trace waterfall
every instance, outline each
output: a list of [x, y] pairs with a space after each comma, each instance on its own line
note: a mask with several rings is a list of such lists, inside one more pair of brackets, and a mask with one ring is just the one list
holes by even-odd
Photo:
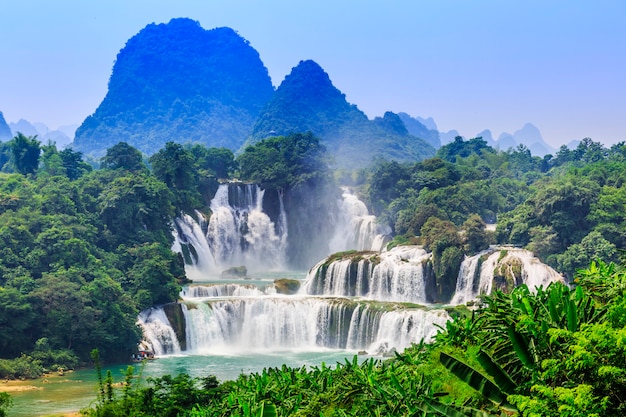
[[184, 214], [175, 219], [175, 243], [172, 250], [185, 252], [185, 247], [188, 252], [186, 257], [187, 273], [192, 279], [206, 279], [207, 275], [215, 275], [232, 266], [248, 265], [258, 269], [270, 270], [284, 268], [286, 263], [285, 254], [287, 243], [287, 225], [282, 193], [278, 193], [279, 212], [276, 221], [272, 221], [269, 215], [263, 211], [263, 203], [265, 192], [258, 185], [248, 184], [221, 184], [210, 203], [211, 215], [208, 220], [199, 212], [195, 213], [197, 220], [192, 216]]
[[[437, 332], [436, 324], [443, 326], [449, 317], [444, 310], [424, 310], [404, 307], [397, 304], [392, 312], [377, 303], [358, 302], [345, 299], [302, 297], [270, 297], [266, 296], [222, 300], [200, 301], [186, 301], [182, 306], [186, 327], [186, 340], [187, 352], [203, 354], [274, 351], [284, 349], [306, 350], [324, 348], [358, 350], [367, 350], [374, 353], [393, 348], [400, 350], [423, 339], [430, 340]], [[181, 351], [171, 344], [159, 345], [158, 354], [176, 353]], [[152, 338], [153, 334], [145, 333], [153, 347], [158, 345]]]
[[276, 290], [272, 285], [265, 288], [259, 288], [253, 285], [246, 285], [234, 284], [197, 285], [193, 285], [186, 288], [181, 292], [181, 298], [185, 299], [202, 298], [214, 298], [237, 297], [242, 297], [259, 296], [267, 294], [275, 294]]
[[338, 202], [339, 212], [337, 216], [335, 232], [329, 243], [331, 253], [339, 252], [351, 249], [362, 251], [365, 250], [378, 251], [382, 250], [391, 232], [389, 228], [378, 224], [374, 215], [370, 215], [366, 206], [361, 200], [346, 187], [342, 187], [342, 200]]
[[149, 344], [153, 352], [157, 355], [176, 353], [180, 352], [181, 348], [175, 332], [172, 327], [162, 307], [145, 310], [140, 313], [138, 319], [138, 323], [143, 330], [144, 338]]
[[490, 294], [495, 283], [502, 289], [511, 290], [514, 285], [526, 284], [532, 290], [540, 286], [545, 287], [551, 283], [557, 281], [564, 282], [563, 277], [553, 269], [536, 258], [532, 252], [522, 249], [511, 247], [496, 247], [464, 259], [460, 269], [455, 292], [450, 303], [454, 305], [462, 304], [475, 299], [481, 294]]
[[389, 251], [377, 253], [371, 252], [355, 252], [336, 260], [328, 258], [319, 263], [311, 269], [301, 290], [302, 293], [314, 295], [359, 296], [381, 301], [388, 301], [426, 303], [425, 282], [425, 264], [431, 256], [419, 246], [402, 246], [394, 248]]

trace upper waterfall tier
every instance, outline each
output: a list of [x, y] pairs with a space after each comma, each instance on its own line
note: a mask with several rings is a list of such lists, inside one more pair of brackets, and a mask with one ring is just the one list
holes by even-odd
[[274, 220], [264, 211], [264, 192], [258, 185], [246, 184], [221, 184], [210, 204], [212, 214], [208, 220], [200, 212], [196, 212], [197, 220], [188, 215], [183, 215], [175, 219], [176, 227], [176, 241], [174, 250], [179, 250], [186, 254], [187, 271], [192, 277], [201, 277], [207, 274], [215, 274], [232, 266], [241, 265], [253, 265], [262, 269], [277, 269], [284, 268], [286, 263], [285, 254], [288, 236], [286, 217], [281, 194], [278, 192], [278, 214]]
[[301, 290], [304, 294], [342, 296], [359, 296], [377, 300], [420, 303], [436, 303], [443, 302], [455, 305], [462, 304], [475, 299], [481, 294], [489, 294], [494, 287], [510, 291], [515, 286], [526, 284], [532, 289], [539, 286], [547, 286], [550, 282], [563, 280], [562, 276], [548, 266], [540, 262], [531, 252], [516, 248], [494, 248], [464, 259], [459, 270], [454, 294], [449, 294], [445, 300], [437, 299], [437, 280], [431, 267], [431, 255], [418, 246], [400, 246], [384, 252], [350, 252], [333, 255], [320, 262], [311, 269]]
[[330, 252], [334, 253], [351, 249], [361, 251], [381, 251], [391, 232], [390, 228], [378, 224], [375, 216], [370, 214], [365, 204], [354, 194], [346, 187], [342, 187], [342, 199], [339, 203], [338, 208], [337, 226], [335, 230], [335, 233], [330, 242]]
[[502, 247], [485, 251], [471, 257], [465, 257], [460, 269], [455, 292], [450, 304], [462, 304], [475, 299], [481, 294], [490, 294], [494, 288], [510, 291], [514, 287], [525, 283], [531, 290], [538, 287], [545, 287], [552, 282], [558, 281], [563, 282], [565, 278], [556, 271], [536, 258], [532, 252], [523, 249], [511, 247]]
[[[186, 263], [186, 271], [193, 280], [219, 275], [221, 271], [230, 267], [244, 265], [255, 271], [288, 269], [293, 266], [307, 268], [322, 257], [334, 252], [352, 249], [361, 250], [381, 250], [389, 231], [377, 224], [375, 216], [369, 214], [365, 205], [347, 189], [343, 190], [342, 199], [335, 201], [338, 194], [331, 193], [323, 198], [333, 200], [333, 204], [315, 204], [319, 196], [305, 195], [285, 197], [285, 203], [281, 192], [261, 189], [258, 185], [237, 183], [220, 184], [210, 204], [211, 214], [208, 219], [198, 211], [194, 216], [183, 214], [175, 219], [175, 243], [172, 250], [183, 253]], [[320, 253], [319, 257], [310, 260], [313, 253]]]

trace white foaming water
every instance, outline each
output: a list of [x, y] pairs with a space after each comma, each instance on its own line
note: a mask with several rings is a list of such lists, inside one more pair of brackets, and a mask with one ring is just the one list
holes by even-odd
[[323, 260], [311, 269], [300, 293], [315, 295], [353, 296], [360, 296], [381, 301], [388, 301], [426, 303], [425, 284], [425, 270], [424, 265], [431, 255], [418, 246], [400, 246], [385, 252], [377, 253], [364, 253], [355, 255], [358, 259], [352, 256], [328, 263], [328, 260]]
[[286, 215], [282, 199], [282, 194], [278, 194], [280, 211], [276, 225], [263, 210], [263, 200], [265, 192], [258, 185], [246, 184], [221, 184], [210, 204], [212, 214], [208, 222], [201, 213], [196, 212], [197, 221], [193, 217], [184, 214], [175, 220], [177, 228], [173, 250], [182, 251], [182, 245], [192, 246], [197, 256], [192, 256], [192, 265], [186, 264], [186, 272], [194, 280], [206, 280], [208, 276], [218, 276], [224, 270], [232, 266], [251, 265], [258, 269], [265, 270], [280, 269], [284, 267], [286, 261], [287, 231]]
[[[434, 324], [443, 325], [450, 317], [442, 310], [426, 311], [395, 306], [396, 310], [388, 311], [383, 307], [345, 299], [302, 297], [266, 297], [250, 297], [204, 302], [187, 302], [181, 305], [186, 325], [186, 353], [206, 354], [264, 352], [288, 349], [303, 350], [330, 349], [346, 349], [350, 350], [367, 349], [377, 353], [383, 346], [400, 350], [423, 339], [430, 340], [436, 333], [437, 329]], [[176, 344], [167, 340], [161, 340], [159, 346], [159, 354], [177, 353]], [[174, 331], [163, 333], [175, 339]], [[155, 345], [149, 334], [145, 333], [151, 343]]]
[[159, 307], [146, 310], [141, 312], [138, 317], [138, 323], [142, 328], [145, 340], [147, 340], [155, 355], [161, 355], [175, 353], [179, 353], [181, 350], [180, 344], [174, 331], [163, 309]]
[[[562, 276], [548, 265], [544, 264], [529, 251], [522, 249], [510, 247], [502, 247], [488, 250], [464, 259], [460, 269], [455, 293], [450, 303], [454, 305], [462, 304], [475, 299], [482, 294], [491, 294], [494, 276], [498, 268], [512, 264], [519, 263], [521, 276], [517, 277], [532, 290], [540, 286], [547, 287], [551, 282], [564, 281]], [[480, 270], [476, 270], [480, 263]], [[482, 263], [478, 262], [482, 259]]]
[[269, 285], [264, 288], [259, 288], [254, 285], [245, 285], [230, 283], [228, 284], [198, 285], [193, 285], [186, 288], [181, 292], [181, 296], [183, 299], [206, 298], [242, 297], [258, 296], [277, 293], [274, 287]]
[[331, 253], [339, 252], [352, 249], [361, 251], [366, 250], [378, 251], [382, 250], [384, 245], [388, 241], [387, 237], [391, 232], [388, 227], [384, 227], [378, 224], [374, 215], [370, 215], [366, 206], [361, 200], [346, 187], [342, 187], [342, 200], [339, 201], [339, 210], [335, 232], [329, 243]]

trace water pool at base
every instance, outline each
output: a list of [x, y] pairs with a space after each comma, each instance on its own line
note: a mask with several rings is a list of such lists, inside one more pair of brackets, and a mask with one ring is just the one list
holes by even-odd
[[[136, 374], [142, 373], [142, 385], [147, 377], [156, 377], [168, 374], [173, 375], [185, 373], [195, 377], [214, 375], [221, 381], [236, 379], [242, 373], [260, 372], [265, 368], [280, 367], [284, 364], [294, 367], [309, 366], [320, 366], [323, 362], [328, 366], [335, 366], [337, 362], [344, 363], [346, 358], [351, 360], [357, 352], [341, 350], [318, 350], [314, 351], [282, 351], [263, 353], [228, 355], [186, 355], [166, 356], [141, 364], [133, 364]], [[95, 369], [82, 369], [60, 376], [56, 375], [31, 381], [19, 382], [25, 386], [36, 388], [23, 391], [10, 393], [15, 402], [9, 412], [8, 417], [34, 417], [76, 411], [94, 404], [97, 394], [97, 379]], [[123, 381], [125, 371], [128, 365], [121, 364], [103, 368], [103, 376], [110, 369], [116, 382]], [[367, 356], [359, 356], [360, 360], [365, 360]], [[0, 383], [1, 392], [3, 382]]]

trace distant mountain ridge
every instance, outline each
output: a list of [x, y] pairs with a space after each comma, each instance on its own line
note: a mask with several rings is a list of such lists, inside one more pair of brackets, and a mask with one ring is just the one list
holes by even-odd
[[[57, 148], [61, 149], [72, 142], [73, 130], [71, 126], [64, 126], [60, 127], [56, 130], [50, 130], [44, 123], [32, 123], [21, 118], [18, 122], [5, 124], [9, 130], [7, 135], [6, 130], [4, 134], [4, 139], [2, 133], [0, 132], [0, 140], [6, 140], [13, 138], [19, 132], [27, 136], [37, 136], [37, 139], [43, 144], [47, 144], [48, 142], [52, 142], [56, 144]], [[2, 121], [4, 121], [3, 117], [0, 118], [0, 131], [2, 130]], [[0, 111], [0, 116], [2, 115]]]
[[100, 157], [107, 148], [123, 140], [149, 155], [159, 150], [167, 141], [200, 143], [210, 146], [222, 146], [237, 150], [250, 133], [259, 113], [274, 92], [270, 77], [257, 52], [249, 43], [230, 28], [203, 29], [198, 22], [183, 17], [164, 24], [150, 24], [130, 39], [119, 53], [110, 78], [107, 95], [95, 112], [84, 121], [75, 134], [74, 149]]
[[401, 161], [414, 161], [433, 156], [436, 148], [423, 140], [410, 134], [400, 117], [394, 113], [388, 112], [381, 118], [369, 120], [365, 114], [354, 105], [347, 102], [344, 94], [333, 85], [327, 73], [315, 62], [311, 60], [300, 61], [285, 78], [260, 116], [247, 143], [251, 144], [270, 136], [286, 135], [297, 132], [311, 132], [318, 136], [334, 157], [337, 167], [352, 168], [368, 165], [376, 157]]
[[[273, 87], [267, 70], [255, 49], [232, 29], [226, 27], [204, 30], [196, 20], [177, 18], [161, 24], [149, 24], [130, 39], [118, 54], [109, 82], [107, 94], [93, 114], [86, 118], [76, 131], [72, 148], [94, 158], [102, 156], [107, 149], [123, 140], [149, 156], [162, 148], [166, 142], [200, 143], [210, 147], [225, 147], [235, 151], [267, 137], [309, 131], [318, 136], [334, 158], [337, 167], [354, 168], [370, 164], [375, 158], [411, 162], [431, 157], [441, 145], [451, 142], [459, 133], [455, 130], [441, 133], [432, 117], [425, 118], [389, 112], [371, 121], [356, 105], [347, 102], [344, 94], [333, 85], [327, 73], [314, 60], [301, 61], [285, 78], [277, 89]], [[503, 150], [524, 143], [536, 156], [555, 151], [543, 140], [537, 128], [528, 124], [512, 135], [504, 134], [494, 141], [489, 130], [483, 132], [488, 143]]]

